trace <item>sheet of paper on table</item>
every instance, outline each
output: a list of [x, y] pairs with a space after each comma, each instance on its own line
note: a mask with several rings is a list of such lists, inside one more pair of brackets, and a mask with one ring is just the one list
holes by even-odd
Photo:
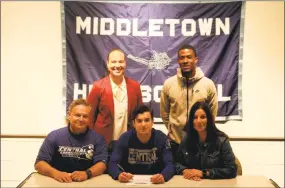
[[125, 184], [130, 185], [151, 185], [152, 183], [151, 184], [150, 179], [152, 175], [134, 175], [132, 180]]

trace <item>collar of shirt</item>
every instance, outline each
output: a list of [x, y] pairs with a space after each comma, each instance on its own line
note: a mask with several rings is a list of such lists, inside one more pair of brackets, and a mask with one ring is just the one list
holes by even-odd
[[114, 91], [119, 88], [121, 87], [122, 91], [123, 89], [123, 92], [126, 87], [126, 84], [124, 76], [122, 82], [120, 85], [118, 85], [115, 83], [113, 81], [110, 77], [110, 79], [112, 90]]

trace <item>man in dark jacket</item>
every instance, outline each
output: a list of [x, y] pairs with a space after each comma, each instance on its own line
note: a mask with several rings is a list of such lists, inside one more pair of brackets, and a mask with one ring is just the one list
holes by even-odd
[[173, 159], [172, 155], [169, 141], [167, 137], [162, 131], [156, 130], [152, 128], [153, 124], [153, 113], [150, 108], [144, 105], [140, 105], [134, 110], [132, 118], [133, 124], [135, 129], [128, 131], [121, 136], [117, 142], [115, 149], [111, 157], [108, 170], [113, 179], [118, 180], [121, 182], [127, 182], [131, 180], [134, 174], [151, 174], [150, 182], [158, 184], [163, 183], [171, 179], [175, 172], [175, 168], [173, 164]]

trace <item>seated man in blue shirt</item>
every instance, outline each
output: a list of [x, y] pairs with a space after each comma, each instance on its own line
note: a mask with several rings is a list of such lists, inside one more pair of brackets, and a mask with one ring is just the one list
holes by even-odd
[[69, 107], [68, 118], [68, 126], [52, 131], [45, 139], [39, 151], [35, 164], [35, 168], [40, 174], [51, 177], [60, 182], [83, 181], [92, 177], [100, 175], [106, 170], [107, 156], [107, 146], [103, 136], [99, 135], [95, 131], [88, 128], [88, 118], [91, 108], [84, 99], [80, 99], [73, 101]]
[[172, 178], [175, 172], [175, 168], [173, 164], [173, 160], [169, 141], [167, 137], [163, 132], [156, 130], [152, 128], [153, 124], [153, 113], [151, 109], [145, 105], [140, 105], [133, 111], [132, 118], [132, 122], [135, 129], [130, 130], [122, 134], [117, 143], [110, 160], [108, 170], [113, 179], [118, 180], [121, 182], [127, 182], [131, 180], [134, 174], [148, 174], [152, 175], [150, 181], [153, 183], [158, 184], [163, 183], [168, 180]]

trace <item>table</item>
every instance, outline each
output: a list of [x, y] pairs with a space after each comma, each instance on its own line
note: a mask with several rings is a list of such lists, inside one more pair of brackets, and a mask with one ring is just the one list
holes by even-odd
[[263, 176], [238, 176], [234, 179], [212, 180], [208, 179], [204, 179], [200, 181], [196, 181], [184, 179], [182, 175], [177, 175], [167, 182], [163, 184], [139, 185], [128, 185], [125, 183], [121, 183], [112, 179], [109, 175], [105, 174], [98, 176], [82, 182], [60, 183], [52, 178], [42, 175], [36, 172], [29, 175], [18, 187], [125, 187], [123, 188], [132, 187], [238, 187], [242, 188], [247, 187], [260, 187], [273, 188], [275, 187], [267, 177]]

